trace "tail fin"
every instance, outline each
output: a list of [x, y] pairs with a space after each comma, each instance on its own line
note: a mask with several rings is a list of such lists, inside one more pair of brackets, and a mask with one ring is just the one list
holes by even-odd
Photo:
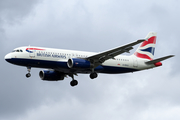
[[147, 40], [143, 42], [138, 48], [135, 52], [134, 54], [136, 57], [146, 59], [153, 60], [155, 48], [156, 41], [157, 33], [153, 32], [152, 32], [148, 33], [148, 34], [145, 39]]

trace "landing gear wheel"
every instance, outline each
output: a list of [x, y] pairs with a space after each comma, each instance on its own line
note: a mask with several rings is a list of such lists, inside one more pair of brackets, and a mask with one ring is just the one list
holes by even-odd
[[27, 73], [26, 76], [28, 78], [32, 75], [29, 73]]
[[90, 74], [90, 78], [92, 79], [97, 78], [98, 74], [95, 72], [94, 72]]
[[77, 85], [78, 83], [78, 81], [76, 80], [72, 80], [70, 83], [70, 84], [72, 87]]
[[27, 79], [28, 78], [31, 76], [30, 71], [31, 71], [31, 67], [29, 66], [27, 66], [27, 69], [28, 73], [26, 75]]

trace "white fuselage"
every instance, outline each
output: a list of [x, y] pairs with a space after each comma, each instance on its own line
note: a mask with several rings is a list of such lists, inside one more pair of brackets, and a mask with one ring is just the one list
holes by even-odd
[[[72, 72], [72, 71], [69, 67], [68, 69], [67, 63], [68, 59], [73, 58], [83, 58], [83, 59], [96, 54], [98, 53], [80, 51], [68, 50], [61, 49], [57, 49], [38, 47], [30, 47], [35, 49], [28, 50], [29, 46], [24, 47], [21, 47], [14, 49], [14, 51], [6, 55], [5, 58], [7, 61], [14, 64], [28, 67], [28, 66], [41, 68], [54, 69], [65, 73]], [[95, 69], [98, 73], [112, 73], [110, 74], [117, 73], [124, 73], [137, 71], [147, 69], [154, 67], [156, 66], [152, 65], [148, 65], [144, 63], [149, 60], [145, 59], [139, 58], [133, 55], [129, 56], [119, 55], [111, 59], [107, 60]], [[74, 70], [74, 73], [89, 73], [92, 71], [89, 69], [81, 69], [77, 70]]]

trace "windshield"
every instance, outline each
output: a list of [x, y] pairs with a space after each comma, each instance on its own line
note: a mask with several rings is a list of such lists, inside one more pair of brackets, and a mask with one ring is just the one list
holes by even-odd
[[23, 52], [23, 50], [19, 49], [15, 50], [11, 51], [13, 52]]

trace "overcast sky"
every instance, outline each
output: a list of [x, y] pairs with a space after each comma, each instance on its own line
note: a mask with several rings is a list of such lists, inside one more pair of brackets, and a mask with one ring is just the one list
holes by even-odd
[[[160, 0], [162, 1], [152, 0], [147, 1], [143, 0], [65, 0], [66, 1], [60, 0], [0, 0], [0, 63], [1, 67], [0, 92], [0, 120], [73, 120], [150, 120], [180, 120], [180, 77], [179, 70], [180, 66], [179, 62], [180, 28], [180, 7], [179, 9], [180, 1], [176, 0]], [[133, 73], [112, 75], [103, 74], [99, 74], [98, 78], [91, 80], [88, 75], [81, 75], [74, 77], [79, 81], [79, 85], [75, 87], [71, 87], [69, 83], [72, 79], [67, 77], [64, 81], [52, 82], [41, 81], [38, 74], [41, 69], [31, 69], [32, 77], [26, 79], [27, 68], [17, 66], [7, 63], [4, 59], [5, 55], [17, 47], [29, 45], [56, 48], [78, 50], [99, 52], [131, 42], [145, 37], [149, 31], [154, 31], [158, 33], [157, 42], [155, 53], [155, 58], [161, 57], [172, 54], [176, 56], [163, 62], [163, 66], [153, 69]], [[129, 54], [125, 55], [129, 55], [133, 54], [134, 50]]]

